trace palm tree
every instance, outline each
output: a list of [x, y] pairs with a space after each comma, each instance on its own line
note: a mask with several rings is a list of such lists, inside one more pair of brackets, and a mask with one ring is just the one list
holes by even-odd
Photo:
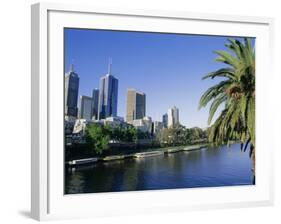
[[206, 106], [211, 101], [211, 105], [209, 111], [208, 125], [210, 125], [214, 115], [221, 104], [223, 108], [217, 119], [214, 121], [210, 128], [209, 136], [208, 137], [210, 142], [217, 144], [228, 144], [230, 140], [239, 139], [241, 143], [241, 150], [246, 151], [250, 144], [249, 155], [252, 160], [253, 183], [255, 183], [255, 52], [254, 47], [251, 46], [251, 38], [244, 38], [244, 42], [230, 38], [225, 46], [226, 46], [229, 51], [214, 51], [218, 56], [215, 60], [224, 64], [226, 66], [201, 78], [205, 79], [209, 78], [213, 79], [218, 77], [223, 78], [222, 81], [208, 89], [201, 97], [199, 104], [199, 109]]

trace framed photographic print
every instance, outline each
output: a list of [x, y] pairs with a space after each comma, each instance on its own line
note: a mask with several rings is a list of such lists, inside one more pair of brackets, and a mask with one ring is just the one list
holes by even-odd
[[178, 12], [98, 9], [94, 7], [40, 3], [32, 6], [32, 200], [32, 217], [39, 220], [64, 218], [91, 217], [175, 211], [197, 209], [269, 205], [273, 202], [272, 180], [272, 154], [271, 135], [266, 131], [270, 126], [270, 106], [267, 99], [270, 86], [273, 19], [267, 18]]

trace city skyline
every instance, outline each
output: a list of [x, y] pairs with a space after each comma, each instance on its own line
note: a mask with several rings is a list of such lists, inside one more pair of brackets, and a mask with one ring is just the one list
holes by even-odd
[[[223, 49], [226, 37], [194, 35], [165, 34], [134, 32], [105, 31], [97, 30], [65, 29], [65, 69], [67, 70], [73, 61], [80, 78], [79, 96], [82, 95], [90, 96], [93, 89], [99, 87], [99, 80], [106, 72], [108, 58], [112, 57], [114, 62], [112, 70], [115, 77], [120, 80], [119, 85], [117, 115], [126, 118], [126, 93], [128, 88], [132, 88], [140, 90], [146, 94], [146, 116], [152, 117], [154, 121], [162, 121], [162, 116], [171, 108], [175, 105], [179, 108], [181, 114], [180, 123], [188, 127], [192, 127], [197, 126], [203, 128], [207, 127], [208, 108], [198, 111], [197, 109], [199, 98], [204, 90], [213, 84], [213, 80], [201, 82], [202, 76], [213, 70], [218, 68], [214, 60], [215, 56], [212, 52], [213, 49]], [[199, 57], [204, 57], [203, 60], [197, 60]], [[119, 40], [118, 44], [113, 44]]]
[[[142, 119], [146, 117], [146, 94], [142, 92], [136, 90], [132, 88], [127, 88], [127, 94], [126, 103], [127, 109], [125, 118], [116, 114], [109, 113], [103, 117], [98, 116], [102, 111], [101, 105], [105, 104], [103, 103], [104, 99], [110, 98], [107, 93], [103, 96], [105, 94], [100, 94], [100, 92], [109, 92], [110, 88], [107, 87], [107, 91], [103, 90], [101, 91], [95, 87], [92, 91], [92, 97], [85, 95], [80, 95], [78, 100], [77, 98], [77, 103], [78, 107], [76, 107], [77, 111], [77, 119], [98, 120], [105, 119], [109, 117], [121, 117], [128, 122], [133, 122], [131, 121]], [[179, 109], [174, 106], [168, 109], [168, 115], [166, 112], [163, 116], [167, 115], [167, 119], [169, 118], [172, 125], [180, 124], [179, 117]], [[111, 75], [111, 61], [108, 67], [108, 73], [104, 76], [100, 77], [100, 88], [104, 89], [106, 85], [104, 83], [106, 79], [108, 83], [109, 81], [105, 78], [112, 76], [111, 81], [118, 83], [116, 87], [112, 92], [118, 92], [118, 84], [119, 80]], [[65, 75], [65, 79], [69, 84], [69, 78], [72, 74], [79, 80], [78, 74], [74, 72], [74, 65], [72, 64], [69, 71]], [[153, 122], [163, 123], [164, 126], [165, 121], [154, 120], [152, 119]], [[68, 89], [66, 84], [66, 91], [65, 95], [67, 99], [69, 94], [67, 93]], [[114, 105], [116, 107], [115, 111], [118, 107], [117, 100], [116, 98], [116, 103]], [[79, 86], [79, 82], [75, 91], [78, 92]], [[110, 109], [113, 105], [109, 105], [108, 105]], [[171, 112], [171, 115], [169, 112], [176, 110], [176, 112]], [[76, 117], [73, 113], [71, 116]], [[70, 114], [65, 114], [68, 116]], [[176, 113], [176, 115], [173, 114]]]

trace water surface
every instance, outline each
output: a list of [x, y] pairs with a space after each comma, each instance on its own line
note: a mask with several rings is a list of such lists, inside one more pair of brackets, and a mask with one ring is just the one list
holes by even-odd
[[138, 190], [168, 189], [181, 188], [208, 187], [243, 185], [248, 185], [252, 184], [251, 177], [251, 161], [248, 152], [240, 152], [240, 144], [235, 144], [229, 147], [224, 146], [217, 148], [204, 149], [188, 152], [179, 152], [165, 155], [135, 159], [130, 159], [106, 162], [107, 163], [98, 163], [94, 165], [65, 170], [65, 194], [104, 192], [133, 191]]

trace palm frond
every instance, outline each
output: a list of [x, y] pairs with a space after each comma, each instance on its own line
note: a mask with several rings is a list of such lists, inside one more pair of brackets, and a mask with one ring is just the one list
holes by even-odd
[[223, 93], [221, 93], [212, 103], [210, 107], [208, 120], [208, 124], [209, 126], [215, 113], [220, 105], [227, 100], [227, 96]]
[[231, 83], [230, 79], [225, 81], [222, 81], [218, 84], [214, 86], [209, 88], [201, 97], [199, 103], [198, 108], [201, 109], [201, 108], [206, 106], [210, 101], [216, 97], [221, 93], [225, 91], [225, 90]]
[[236, 72], [231, 68], [224, 68], [220, 69], [216, 71], [209, 73], [201, 79], [203, 80], [208, 78], [212, 78], [212, 79], [216, 77], [220, 77], [227, 78], [234, 80], [236, 80], [236, 77], [234, 72]]
[[225, 51], [220, 50], [218, 51], [214, 51], [215, 53], [219, 55], [219, 57], [215, 59], [215, 61], [222, 62], [231, 66], [235, 68], [238, 68], [240, 63], [240, 61], [236, 58], [232, 56], [232, 55]]

